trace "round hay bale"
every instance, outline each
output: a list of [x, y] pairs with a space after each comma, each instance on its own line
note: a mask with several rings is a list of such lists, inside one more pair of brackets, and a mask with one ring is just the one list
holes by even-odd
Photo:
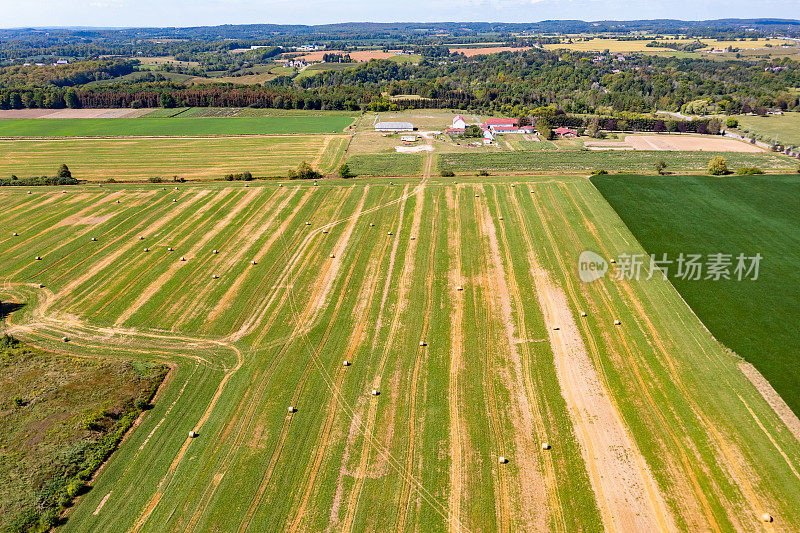
[[40, 283], [38, 285], [39, 288], [44, 288], [44, 284]]
[[370, 223], [369, 225], [370, 227], [374, 227], [374, 223]]
[[62, 193], [67, 193], [67, 191], [66, 190], [62, 190]]
[[118, 204], [121, 202], [118, 200], [115, 202]]
[[511, 186], [513, 189], [515, 186], [515, 184], [512, 183]]
[[621, 325], [621, 321], [617, 319], [618, 320], [614, 320], [614, 325]]
[[177, 202], [177, 199], [174, 199], [171, 201], [176, 202]]
[[479, 194], [475, 194], [476, 199], [478, 196], [479, 198]]
[[415, 236], [411, 236], [410, 239], [411, 240], [415, 240], [416, 238]]
[[64, 336], [63, 338], [62, 336], [62, 341], [65, 342], [69, 342], [70, 339], [68, 337]]
[[280, 184], [277, 186], [282, 187], [283, 187], [283, 184]]
[[213, 274], [212, 277], [212, 279], [218, 279], [219, 276], [215, 274]]
[[188, 434], [189, 438], [196, 438], [198, 435], [198, 433], [192, 430], [190, 430]]
[[254, 260], [252, 260], [251, 263], [252, 265], [256, 265], [258, 263]]
[[588, 314], [584, 311], [581, 311], [580, 316], [582, 317], [586, 317], [587, 315]]
[[218, 254], [218, 250], [214, 249], [213, 251], [212, 249], [212, 254]]
[[423, 347], [426, 346], [426, 342], [424, 340], [419, 342], [419, 346]]
[[457, 286], [456, 289], [458, 291], [463, 291], [463, 287], [461, 286]]
[[174, 251], [172, 247], [168, 247], [168, 251]]
[[35, 259], [35, 260], [39, 261], [37, 260], [41, 260], [41, 257], [40, 256], [36, 256]]
[[181, 257], [180, 260], [181, 261], [183, 262], [187, 260], [186, 259], [185, 257]]
[[92, 236], [91, 241], [96, 242], [97, 240], [97, 238], [93, 237]]
[[346, 366], [350, 366], [350, 361], [346, 360], [343, 361], [343, 366], [348, 367]]
[[498, 463], [501, 464], [506, 464], [508, 463], [508, 459], [506, 457], [502, 456], [501, 456], [499, 457], [498, 458]]
[[335, 254], [333, 253], [331, 253], [330, 256], [330, 258], [335, 258]]
[[249, 187], [249, 184], [245, 184], [245, 187]]
[[146, 238], [143, 236], [139, 236], [139, 240], [143, 240]]
[[176, 186], [175, 185], [174, 189], [177, 190], [180, 188]]
[[610, 259], [610, 263], [615, 264], [616, 262], [616, 260], [614, 259]]
[[310, 222], [306, 222], [305, 224], [306, 226], [310, 226], [311, 224]]
[[549, 443], [545, 442], [543, 442], [541, 446], [542, 448], [542, 450], [549, 450], [551, 447]]
[[27, 191], [27, 194], [32, 194], [32, 191]]
[[393, 235], [393, 234], [390, 230], [387, 234], [390, 236]]
[[325, 234], [329, 233], [328, 232], [328, 230], [327, 229], [323, 229], [322, 233]]
[[149, 248], [145, 248], [144, 251], [144, 252], [148, 252], [150, 251]]
[[552, 329], [556, 331], [557, 331], [561, 328], [558, 326], [553, 326]]
[[503, 220], [503, 216], [499, 216], [499, 220]]
[[14, 232], [13, 235], [14, 236], [16, 236], [14, 237], [18, 236], [18, 233]]
[[769, 523], [773, 521], [773, 517], [768, 513], [767, 514], [766, 512], [761, 515], [761, 520], [766, 523]]
[[372, 389], [371, 394], [371, 395], [375, 396], [379, 396], [380, 395], [380, 391], [377, 389]]

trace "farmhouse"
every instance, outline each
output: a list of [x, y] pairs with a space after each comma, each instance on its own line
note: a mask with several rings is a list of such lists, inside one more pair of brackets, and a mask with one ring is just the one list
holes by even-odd
[[375, 131], [386, 132], [395, 132], [414, 131], [416, 128], [412, 123], [408, 122], [379, 122], [375, 124]]
[[554, 130], [554, 133], [559, 136], [567, 138], [572, 138], [577, 137], [578, 133], [577, 131], [566, 127], [559, 127]]

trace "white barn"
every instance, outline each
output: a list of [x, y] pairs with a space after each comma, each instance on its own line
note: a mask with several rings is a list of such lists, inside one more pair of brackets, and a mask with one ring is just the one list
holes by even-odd
[[379, 122], [375, 124], [375, 131], [386, 132], [395, 132], [414, 131], [415, 129], [413, 124], [409, 122]]
[[465, 129], [467, 125], [466, 121], [462, 115], [457, 115], [453, 120], [452, 124], [452, 128], [455, 129]]

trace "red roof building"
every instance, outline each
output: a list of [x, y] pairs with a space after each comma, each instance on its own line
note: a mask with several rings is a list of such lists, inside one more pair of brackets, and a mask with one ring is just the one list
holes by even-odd
[[564, 137], [577, 137], [578, 133], [577, 131], [566, 127], [559, 127], [554, 130], [554, 134]]
[[509, 118], [489, 118], [485, 120], [484, 124], [488, 126], [515, 126], [519, 123], [517, 119]]

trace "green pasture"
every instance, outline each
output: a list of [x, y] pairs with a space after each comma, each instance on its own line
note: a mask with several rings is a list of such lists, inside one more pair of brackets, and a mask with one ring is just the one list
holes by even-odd
[[353, 121], [353, 116], [327, 115], [328, 116], [256, 117], [211, 117], [180, 120], [159, 118], [79, 119], [12, 119], [0, 120], [0, 137], [97, 137], [130, 136], [191, 136], [232, 135], [297, 134], [330, 133], [340, 132]]
[[[797, 333], [800, 323], [795, 311], [796, 289], [800, 282], [800, 215], [796, 204], [800, 191], [800, 175], [711, 178], [698, 176], [665, 177], [635, 176], [594, 177], [592, 181], [618, 213], [647, 252], [676, 260], [680, 254], [709, 254], [722, 253], [731, 255], [730, 279], [704, 279], [694, 280], [672, 277], [671, 281], [703, 322], [722, 343], [756, 366], [795, 411], [800, 413], [800, 402], [794, 393], [800, 385], [800, 372], [797, 359], [800, 349]], [[762, 256], [757, 280], [738, 280], [734, 270], [738, 254]]]
[[743, 134], [753, 134], [761, 141], [771, 144], [777, 143], [783, 145], [800, 146], [800, 113], [796, 112], [787, 112], [782, 115], [772, 115], [763, 117], [754, 115], [743, 115], [734, 117], [739, 121], [739, 131]]

